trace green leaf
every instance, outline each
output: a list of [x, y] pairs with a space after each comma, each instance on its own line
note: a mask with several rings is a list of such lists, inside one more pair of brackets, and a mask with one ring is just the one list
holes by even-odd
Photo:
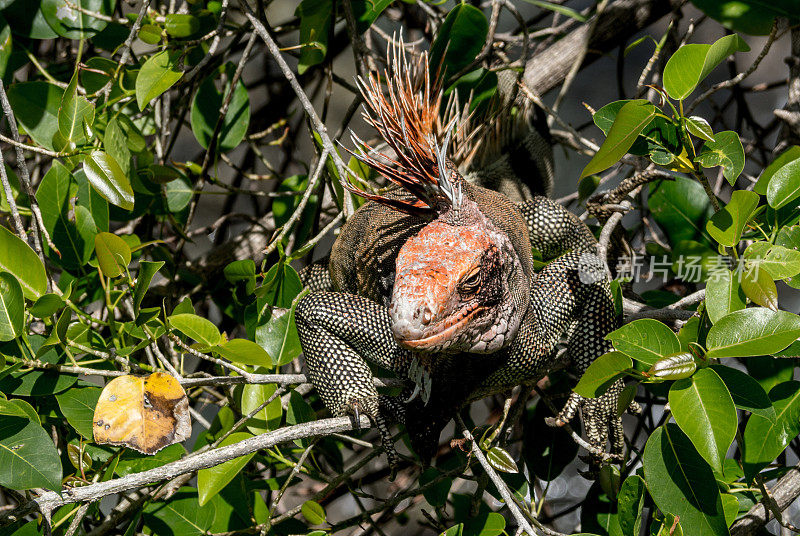
[[632, 101], [629, 99], [614, 101], [605, 105], [599, 109], [592, 115], [592, 119], [596, 126], [602, 130], [603, 134], [607, 136], [619, 111], [623, 106]]
[[770, 354], [777, 352], [785, 348], [800, 336], [800, 317], [786, 311], [774, 311], [763, 308], [749, 308], [731, 313], [720, 319], [709, 331], [706, 342], [708, 350], [707, 358], [742, 357]]
[[19, 399], [10, 399], [0, 398], [0, 415], [25, 418], [35, 423], [40, 424], [40, 419], [36, 410], [29, 403]]
[[578, 21], [579, 22], [585, 22], [589, 19], [579, 12], [569, 7], [541, 0], [525, 0], [525, 1], [542, 9], [552, 11], [563, 15]]
[[227, 281], [235, 285], [240, 282], [245, 282], [246, 294], [250, 294], [254, 291], [256, 283], [256, 270], [254, 261], [251, 259], [242, 259], [244, 260], [234, 261], [225, 266], [223, 272]]
[[626, 154], [633, 144], [637, 137], [651, 121], [655, 115], [656, 109], [652, 104], [645, 100], [634, 100], [625, 104], [618, 112], [606, 139], [596, 154], [583, 170], [580, 176], [582, 178], [591, 174], [600, 172], [610, 167]]
[[136, 153], [145, 151], [146, 147], [146, 141], [139, 127], [126, 115], [118, 115], [119, 125], [125, 134], [127, 145], [130, 151]]
[[769, 396], [775, 411], [774, 417], [768, 417], [758, 414], [751, 415], [744, 432], [743, 453], [742, 459], [746, 477], [749, 481], [764, 467], [773, 461], [800, 432], [800, 381], [789, 381], [777, 385], [770, 391]]
[[692, 536], [725, 536], [729, 534], [724, 518], [720, 494], [712, 471], [695, 449], [689, 439], [676, 425], [669, 423], [656, 429], [647, 441], [643, 456], [644, 472], [649, 491], [655, 503], [662, 512], [680, 516], [681, 525], [692, 528]]
[[108, 155], [112, 157], [119, 165], [124, 175], [128, 176], [130, 169], [130, 162], [131, 156], [127, 142], [127, 138], [118, 120], [114, 118], [107, 124], [103, 141], [103, 145]]
[[778, 310], [778, 300], [776, 284], [772, 278], [766, 270], [760, 270], [758, 266], [750, 265], [746, 265], [745, 269], [741, 277], [741, 287], [745, 295], [755, 303], [773, 310]]
[[770, 33], [773, 21], [777, 17], [788, 17], [792, 24], [799, 23], [797, 7], [795, 0], [772, 0], [768, 2], [761, 0], [693, 0], [692, 4], [712, 18], [718, 21], [731, 30], [752, 35], [766, 35]]
[[[795, 225], [791, 226], [785, 226], [780, 228], [775, 239], [775, 244], [794, 251], [800, 251], [800, 225]], [[800, 275], [798, 275], [784, 281], [791, 287], [796, 289], [800, 288]]]
[[165, 22], [164, 26], [167, 33], [173, 37], [182, 38], [190, 37], [200, 31], [201, 25], [201, 20], [197, 16], [190, 14], [176, 14], [172, 13], [165, 16]]
[[603, 394], [616, 380], [624, 375], [624, 371], [633, 367], [633, 363], [630, 357], [620, 351], [613, 351], [600, 356], [593, 361], [581, 377], [577, 385], [575, 386], [574, 391], [585, 398], [595, 398]]
[[301, 76], [309, 67], [322, 63], [326, 55], [328, 46], [329, 33], [333, 23], [334, 4], [332, 0], [302, 0], [294, 13], [300, 20], [299, 42], [302, 47], [298, 64], [298, 72]]
[[162, 31], [160, 27], [156, 25], [152, 24], [144, 24], [140, 29], [138, 35], [139, 39], [148, 44], [153, 45], [160, 43], [162, 36]]
[[472, 63], [484, 45], [488, 31], [488, 21], [481, 10], [471, 5], [464, 3], [458, 3], [448, 14], [431, 46], [430, 55], [430, 64], [434, 72], [441, 65], [441, 76], [443, 80], [455, 75]]
[[30, 300], [36, 300], [47, 291], [47, 279], [44, 266], [39, 258], [30, 246], [4, 227], [0, 225], [0, 270], [7, 272], [15, 276], [21, 286], [24, 297]]
[[199, 506], [197, 491], [192, 488], [182, 488], [167, 501], [163, 502], [150, 502], [143, 510], [144, 525], [149, 530], [151, 534], [166, 535], [195, 536], [206, 536], [215, 518], [215, 508], [213, 503]]
[[164, 194], [166, 199], [167, 211], [174, 213], [178, 213], [188, 206], [195, 193], [194, 189], [186, 177], [181, 176], [171, 181], [164, 185]]
[[167, 320], [171, 326], [192, 339], [206, 346], [212, 347], [219, 344], [221, 337], [220, 333], [216, 326], [208, 320], [194, 314], [185, 313], [170, 316]]
[[712, 45], [704, 44], [688, 44], [679, 48], [668, 61], [664, 69], [663, 78], [663, 85], [670, 97], [676, 100], [682, 100], [692, 93], [700, 82], [717, 66], [728, 56], [737, 51], [750, 51], [749, 46], [737, 35], [733, 34], [721, 38]]
[[641, 520], [642, 512], [646, 496], [646, 488], [644, 480], [639, 475], [630, 475], [623, 482], [617, 497], [618, 503], [618, 520], [623, 536], [639, 536], [639, 530], [641, 526]]
[[419, 481], [419, 486], [426, 488], [422, 493], [425, 498], [430, 505], [436, 507], [441, 507], [445, 506], [453, 482], [453, 478], [444, 478], [436, 484], [428, 485], [440, 475], [440, 471], [433, 467], [429, 467], [420, 474]]
[[706, 368], [698, 371], [692, 377], [676, 381], [671, 387], [669, 393], [669, 404], [676, 422], [692, 442], [699, 453], [718, 473], [722, 473], [722, 464], [728, 449], [736, 435], [738, 420], [733, 400], [723, 380], [712, 369]]
[[713, 130], [708, 122], [703, 117], [696, 116], [685, 117], [686, 121], [686, 126], [690, 133], [706, 141], [715, 141]]
[[53, 251], [50, 256], [60, 265], [71, 270], [76, 270], [87, 263], [91, 257], [97, 229], [92, 216], [74, 209], [75, 221], [70, 220], [69, 213], [73, 211], [74, 183], [72, 175], [66, 167], [55, 159], [38, 187], [36, 193], [36, 198], [40, 206], [44, 225], [61, 255], [56, 257]]
[[22, 289], [18, 281], [12, 274], [5, 272], [0, 272], [0, 341], [9, 341], [14, 339], [23, 333], [25, 316], [25, 309]]
[[[256, 453], [251, 453], [230, 460], [218, 465], [198, 471], [197, 481], [199, 506], [204, 506], [230, 482], [248, 463]], [[233, 432], [218, 445], [222, 447], [234, 444], [254, 436], [245, 432]]]
[[129, 449], [123, 452], [120, 457], [115, 469], [115, 473], [119, 476], [125, 476], [159, 467], [182, 458], [186, 454], [186, 450], [181, 444], [173, 444], [159, 451], [153, 455], [145, 455]]
[[587, 532], [592, 536], [600, 535], [607, 536], [620, 536], [621, 530], [619, 525], [616, 505], [614, 500], [609, 497], [605, 492], [602, 485], [598, 482], [589, 489], [586, 502], [581, 509], [580, 516], [581, 527], [583, 536], [587, 536]]
[[769, 184], [776, 171], [780, 169], [785, 165], [800, 158], [800, 146], [793, 146], [783, 152], [768, 165], [763, 171], [752, 190], [761, 195], [766, 195]]
[[266, 322], [256, 328], [255, 337], [256, 343], [261, 346], [278, 366], [284, 365], [295, 359], [300, 354], [301, 349], [294, 318], [294, 309], [273, 308]]
[[[94, 36], [106, 27], [109, 22], [89, 13], [79, 11], [68, 5], [66, 0], [42, 0], [42, 14], [49, 25], [62, 37], [70, 39], [84, 39]], [[73, 5], [78, 6], [89, 12], [100, 13], [104, 15], [111, 15], [114, 11], [114, 3], [109, 0], [69, 0]]]
[[650, 185], [650, 194], [648, 200], [648, 206], [655, 220], [667, 234], [670, 240], [670, 244], [675, 245], [684, 240], [693, 240], [705, 235], [705, 221], [714, 213], [710, 201], [699, 182], [683, 177], [677, 176], [671, 181], [663, 180]]
[[[282, 417], [282, 406], [281, 397], [278, 396], [247, 421], [247, 428], [254, 434], [258, 434], [277, 429], [280, 426]], [[244, 415], [248, 415], [270, 399], [275, 393], [278, 387], [274, 384], [245, 384], [242, 390], [241, 401], [241, 410]]]
[[[226, 82], [223, 91], [219, 91], [215, 85], [216, 73], [206, 78], [200, 85], [192, 101], [191, 116], [191, 125], [193, 133], [202, 147], [208, 149], [216, 125], [219, 119], [221, 109], [226, 96], [231, 90], [230, 81], [234, 74], [235, 68], [232, 64], [228, 64]], [[250, 106], [248, 92], [240, 79], [237, 84], [228, 108], [221, 125], [216, 144], [219, 152], [227, 152], [238, 146], [247, 132], [250, 119]]]
[[[73, 173], [73, 177], [78, 182], [77, 206], [85, 210], [90, 217], [85, 219], [91, 219], [95, 224], [95, 231], [109, 231], [109, 204], [96, 189], [92, 188], [88, 178], [82, 168]], [[93, 234], [89, 243], [93, 244], [94, 238]], [[76, 208], [76, 225], [77, 223], [78, 210]]]
[[606, 339], [611, 341], [614, 345], [615, 349], [645, 364], [652, 365], [663, 357], [677, 353], [681, 350], [680, 343], [675, 333], [663, 323], [653, 319], [640, 319], [627, 324], [607, 335]]
[[393, 0], [353, 0], [351, 4], [357, 23], [358, 32], [362, 33], [366, 32], [369, 28], [386, 8], [391, 4]]
[[62, 468], [59, 455], [49, 435], [38, 422], [34, 422], [26, 418], [14, 417], [5, 417], [0, 420], [0, 485], [17, 490], [23, 490], [40, 487], [57, 491], [61, 489]]
[[771, 402], [767, 394], [758, 382], [753, 378], [747, 374], [734, 368], [722, 365], [711, 365], [711, 367], [720, 377], [724, 382], [731, 396], [736, 408], [760, 415], [765, 418], [774, 420], [775, 412]]
[[493, 446], [486, 454], [487, 461], [496, 469], [499, 471], [507, 473], [518, 473], [519, 471], [516, 463], [512, 456], [504, 449], [498, 446]]
[[697, 369], [697, 365], [693, 356], [690, 352], [682, 351], [675, 354], [664, 357], [655, 362], [647, 372], [654, 377], [666, 380], [678, 380], [691, 377]]
[[773, 280], [787, 279], [800, 273], [800, 251], [762, 241], [758, 241], [751, 244], [745, 251], [743, 256], [748, 265], [752, 265], [764, 270], [768, 273]]
[[58, 114], [64, 90], [59, 87], [49, 83], [40, 81], [15, 83], [7, 89], [7, 95], [15, 116], [26, 133], [39, 145], [50, 150], [56, 150], [54, 139], [58, 132]]
[[440, 536], [461, 536], [464, 532], [464, 523], [459, 523], [458, 525], [454, 525], [439, 535]]
[[721, 166], [723, 167], [723, 175], [732, 186], [735, 184], [736, 180], [743, 170], [745, 162], [744, 150], [738, 134], [733, 131], [723, 131], [716, 134], [713, 141], [708, 141], [704, 144], [696, 158], [696, 162], [706, 168]]
[[260, 346], [254, 342], [246, 339], [232, 339], [221, 345], [213, 349], [222, 357], [230, 361], [235, 363], [266, 367], [275, 366], [274, 361], [268, 353]]
[[[708, 273], [713, 270], [719, 269], [721, 265], [724, 266], [724, 259], [721, 260], [719, 253], [713, 250], [706, 244], [690, 240], [678, 242], [673, 248], [672, 255], [673, 262], [672, 269], [676, 274], [680, 273], [687, 279], [691, 278], [692, 282], [700, 282], [707, 277]], [[699, 267], [700, 274], [697, 273]]]
[[126, 210], [132, 210], [134, 206], [134, 195], [129, 181], [122, 169], [113, 157], [100, 150], [93, 150], [84, 160], [83, 171], [95, 190], [107, 201]]
[[182, 76], [182, 72], [176, 65], [183, 52], [175, 50], [171, 51], [166, 50], [155, 54], [146, 61], [139, 72], [135, 84], [136, 99], [140, 110], [144, 109], [149, 103], [173, 86]]
[[131, 260], [131, 250], [127, 243], [120, 237], [111, 233], [102, 232], [97, 234], [95, 238], [95, 250], [100, 269], [106, 277], [111, 278], [117, 277], [126, 273], [126, 270]]
[[64, 138], [77, 144], [85, 143], [86, 139], [86, 129], [92, 125], [94, 121], [95, 107], [83, 96], [78, 94], [77, 87], [79, 75], [77, 71], [73, 76], [64, 93], [58, 113], [58, 125], [59, 131]]
[[300, 354], [300, 347], [294, 320], [294, 308], [288, 309], [303, 287], [297, 272], [282, 260], [270, 269], [264, 277], [265, 283], [254, 292], [258, 297], [255, 303], [251, 303], [246, 310], [245, 325], [248, 337], [254, 339], [272, 358], [279, 366], [290, 362]]
[[772, 175], [767, 186], [766, 193], [767, 201], [771, 207], [778, 209], [787, 205], [794, 200], [800, 197], [800, 157], [788, 162], [776, 170]]
[[101, 393], [101, 389], [96, 387], [74, 387], [56, 396], [59, 407], [67, 420], [83, 437], [90, 441], [93, 441], [93, 419], [94, 411]]
[[710, 274], [706, 284], [706, 296], [705, 300], [707, 313], [713, 324], [721, 318], [732, 312], [744, 309], [746, 304], [746, 297], [740, 285], [739, 277], [735, 273], [728, 270], [723, 269], [714, 271]]
[[[10, 374], [0, 374], [0, 392], [11, 395], [39, 397], [53, 395], [68, 389], [77, 381], [77, 375], [49, 370], [38, 370], [34, 369], [21, 372], [8, 370], [3, 371]], [[29, 335], [28, 340], [30, 348], [26, 345], [19, 345], [17, 340], [0, 345], [0, 353], [18, 360], [28, 361], [37, 359], [44, 363], [57, 364], [64, 364], [66, 357], [64, 353], [44, 345], [45, 337], [38, 335]]]
[[326, 522], [326, 513], [323, 507], [318, 503], [312, 500], [304, 502], [301, 508], [301, 513], [311, 525], [319, 525]]
[[53, 293], [43, 294], [30, 308], [29, 311], [33, 316], [42, 319], [49, 317], [57, 312], [65, 306], [65, 303], [61, 297]]
[[[303, 398], [298, 392], [291, 390], [286, 415], [286, 423], [289, 425], [299, 424], [316, 420], [316, 416], [310, 405]], [[304, 448], [308, 446], [308, 440], [303, 439], [299, 440], [295, 440], [295, 444]]]
[[722, 245], [732, 247], [738, 244], [745, 226], [758, 205], [759, 196], [752, 191], [738, 190], [733, 192], [730, 202], [713, 216], [706, 226], [708, 233], [718, 242]]
[[164, 266], [165, 261], [140, 261], [139, 266], [139, 270], [133, 292], [133, 301], [134, 311], [138, 314], [143, 299], [155, 274]]
[[5, 18], [0, 15], [0, 78], [4, 78], [7, 70], [13, 49], [13, 44], [11, 28]]
[[496, 512], [489, 512], [477, 536], [498, 536], [505, 533], [506, 522], [504, 516]]
[[256, 292], [257, 296], [264, 299], [267, 304], [277, 307], [281, 307], [285, 308], [290, 307], [293, 301], [302, 290], [303, 286], [299, 276], [295, 270], [283, 261], [281, 261], [272, 267], [264, 276], [264, 284]]

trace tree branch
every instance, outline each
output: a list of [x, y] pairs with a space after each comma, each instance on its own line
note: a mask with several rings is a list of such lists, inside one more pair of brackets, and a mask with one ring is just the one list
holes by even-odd
[[590, 63], [671, 11], [681, 6], [685, 0], [617, 0], [605, 8], [594, 25], [585, 24], [533, 57], [525, 66], [524, 84], [535, 93], [543, 94], [562, 83], [575, 62], [579, 61], [586, 51], [583, 65]]
[[[774, 487], [770, 489], [770, 494], [781, 512], [787, 509], [800, 495], [800, 464], [798, 464], [778, 480]], [[772, 514], [762, 502], [754, 506], [741, 518], [735, 522], [731, 528], [731, 536], [747, 536], [755, 534], [757, 530], [772, 519]]]
[[[230, 460], [289, 441], [354, 430], [354, 419], [349, 417], [336, 417], [296, 425], [269, 432], [223, 447], [211, 450], [151, 469], [112, 480], [75, 488], [66, 488], [60, 492], [48, 491], [31, 501], [0, 517], [0, 527], [12, 523], [36, 511], [51, 512], [56, 508], [68, 504], [89, 501], [96, 501], [106, 496], [145, 486], [163, 480], [172, 479], [180, 475], [215, 466]], [[360, 421], [361, 429], [372, 427], [369, 419], [362, 415]]]

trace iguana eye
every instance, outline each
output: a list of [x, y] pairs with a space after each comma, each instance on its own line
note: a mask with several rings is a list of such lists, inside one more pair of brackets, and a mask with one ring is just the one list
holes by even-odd
[[471, 294], [475, 292], [479, 289], [481, 282], [481, 272], [479, 267], [475, 267], [467, 276], [465, 276], [462, 280], [459, 286], [461, 291], [465, 293]]

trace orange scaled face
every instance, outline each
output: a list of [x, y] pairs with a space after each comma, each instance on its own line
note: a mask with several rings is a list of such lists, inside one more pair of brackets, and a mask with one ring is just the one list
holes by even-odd
[[481, 225], [454, 226], [436, 219], [403, 245], [397, 259], [395, 281], [390, 309], [393, 334], [399, 343], [409, 349], [420, 351], [482, 351], [482, 347], [473, 350], [465, 336], [470, 329], [484, 329], [479, 326], [492, 304], [487, 302], [486, 281], [488, 271], [499, 275], [500, 258], [493, 236]]

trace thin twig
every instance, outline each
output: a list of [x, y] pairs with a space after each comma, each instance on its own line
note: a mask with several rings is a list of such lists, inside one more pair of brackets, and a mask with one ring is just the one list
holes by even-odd
[[281, 230], [277, 236], [273, 239], [264, 252], [265, 255], [269, 255], [283, 240], [286, 235], [292, 230], [304, 211], [312, 193], [316, 188], [317, 183], [321, 175], [328, 157], [327, 149], [323, 149], [322, 153], [312, 174], [308, 181], [304, 194], [288, 221], [283, 225]]
[[8, 177], [2, 152], [0, 149], [0, 180], [2, 181], [3, 191], [9, 206], [16, 229], [18, 237], [27, 243], [27, 235], [20, 216], [13, 191], [12, 191]]
[[114, 76], [105, 84], [98, 93], [107, 101], [110, 94], [111, 89], [121, 70], [123, 65], [126, 64], [130, 56], [132, 44], [138, 33], [148, 9], [152, 0], [144, 0], [136, 19], [131, 27], [129, 34], [122, 46], [122, 54], [115, 70]]
[[[314, 129], [318, 134], [324, 149], [332, 158], [337, 171], [339, 180], [344, 185], [347, 174], [351, 172], [342, 160], [328, 134], [327, 129], [318, 116], [312, 104], [289, 66], [284, 59], [279, 47], [272, 38], [266, 28], [255, 16], [248, 4], [244, 0], [240, 0], [241, 6], [257, 33], [265, 43], [270, 53], [278, 64], [284, 76], [296, 94]], [[352, 199], [349, 195], [345, 195], [345, 216], [347, 217], [353, 213]]]
[[531, 536], [537, 536], [528, 520], [516, 503], [508, 487], [488, 461], [469, 431], [464, 424], [460, 416], [456, 416], [456, 422], [462, 430], [462, 434], [471, 444], [471, 451], [495, 485], [517, 523], [521, 527]]

